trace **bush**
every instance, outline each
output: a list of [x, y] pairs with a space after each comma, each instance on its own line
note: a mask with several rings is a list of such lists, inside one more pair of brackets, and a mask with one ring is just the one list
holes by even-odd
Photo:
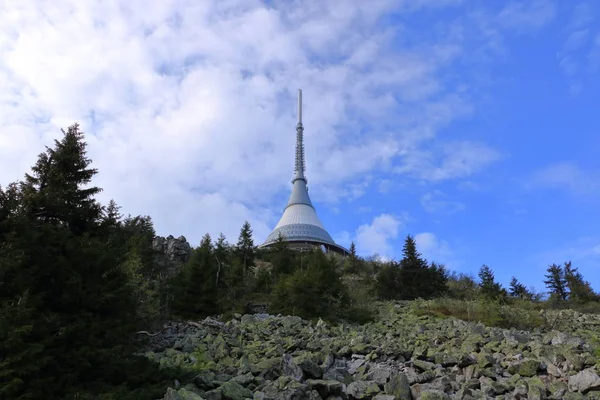
[[502, 302], [490, 300], [459, 300], [447, 298], [440, 298], [435, 300], [423, 301], [415, 301], [413, 305], [413, 312], [419, 315], [428, 315], [445, 318], [452, 317], [473, 322], [480, 322], [487, 326], [491, 326], [505, 328], [528, 329], [532, 329], [544, 326], [544, 319], [539, 315], [539, 311], [532, 307], [526, 307], [503, 304]]

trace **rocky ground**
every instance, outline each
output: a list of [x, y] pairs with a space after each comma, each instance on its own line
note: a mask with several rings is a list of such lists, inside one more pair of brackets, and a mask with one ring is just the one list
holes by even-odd
[[164, 400], [193, 399], [219, 400], [268, 399], [374, 399], [378, 400], [431, 399], [600, 399], [600, 376], [594, 336], [600, 332], [600, 316], [586, 315], [565, 311], [544, 314], [553, 330], [520, 331], [491, 328], [451, 318], [445, 319], [414, 315], [408, 303], [388, 305], [377, 322], [359, 326], [344, 325], [332, 326], [319, 320], [315, 323], [289, 316], [245, 315], [224, 323], [211, 319], [196, 323], [172, 323], [159, 335], [153, 337], [151, 349], [146, 355], [164, 366], [175, 365], [195, 372], [193, 382], [175, 382], [165, 395]]

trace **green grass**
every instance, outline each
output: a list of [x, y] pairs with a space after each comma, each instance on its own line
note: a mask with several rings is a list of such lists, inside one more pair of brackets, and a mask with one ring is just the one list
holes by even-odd
[[447, 298], [440, 298], [435, 300], [423, 301], [415, 301], [413, 304], [413, 312], [417, 315], [427, 315], [444, 318], [453, 317], [467, 321], [482, 323], [487, 326], [506, 328], [513, 328], [527, 330], [543, 327], [545, 323], [544, 319], [539, 315], [539, 310], [532, 306], [519, 303], [511, 305], [503, 304], [499, 301], [485, 300], [459, 300]]

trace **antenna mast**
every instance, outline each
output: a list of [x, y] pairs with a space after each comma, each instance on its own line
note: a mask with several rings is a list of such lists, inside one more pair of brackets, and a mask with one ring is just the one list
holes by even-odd
[[295, 174], [292, 183], [299, 179], [303, 179], [306, 183], [308, 181], [304, 175], [305, 167], [305, 161], [303, 139], [302, 111], [302, 90], [298, 88], [298, 121], [296, 129], [296, 133], [297, 139], [296, 143], [295, 166]]

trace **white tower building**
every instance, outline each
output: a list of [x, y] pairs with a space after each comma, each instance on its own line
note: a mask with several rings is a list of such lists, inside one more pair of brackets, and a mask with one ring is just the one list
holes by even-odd
[[303, 140], [302, 109], [302, 91], [298, 89], [298, 121], [296, 129], [295, 171], [292, 181], [293, 186], [291, 195], [280, 220], [266, 240], [260, 247], [268, 247], [274, 244], [281, 234], [291, 248], [302, 249], [324, 246], [326, 250], [347, 255], [348, 250], [336, 244], [324, 227], [318, 216], [309, 196], [307, 186], [307, 180], [305, 176], [305, 160]]

